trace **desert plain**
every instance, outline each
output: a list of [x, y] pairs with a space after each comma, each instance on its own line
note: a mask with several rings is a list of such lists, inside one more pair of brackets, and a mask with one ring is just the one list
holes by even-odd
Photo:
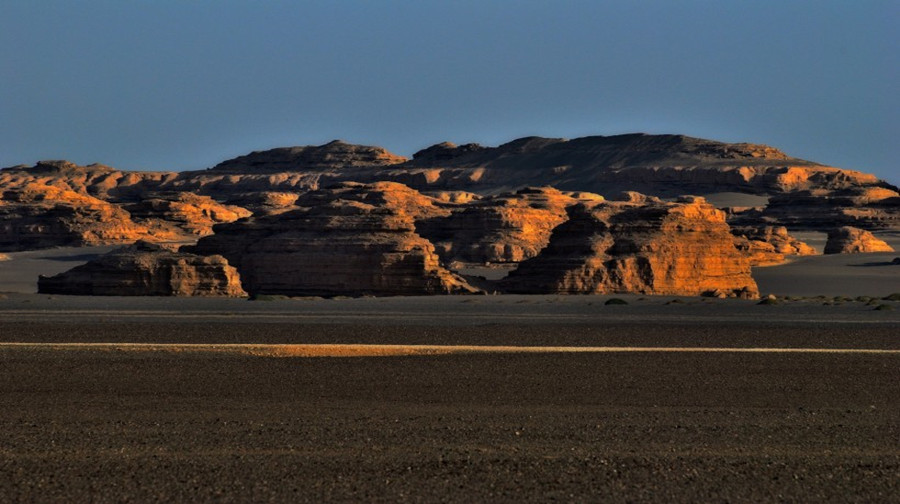
[[632, 134], [569, 140], [527, 137], [494, 147], [440, 143], [405, 158], [376, 147], [340, 143], [257, 151], [197, 172], [138, 172], [54, 160], [0, 171], [0, 502], [897, 502], [900, 491], [900, 266], [900, 189], [871, 175], [797, 159], [762, 144], [730, 144], [676, 135]]
[[[36, 294], [24, 277], [56, 264], [87, 259], [91, 249], [14, 253], [0, 265], [8, 291], [0, 300], [0, 497], [3, 501], [412, 502], [542, 502], [729, 501], [894, 502], [900, 471], [900, 302], [880, 299], [899, 277], [882, 254], [815, 256], [781, 266], [781, 285], [757, 275], [762, 293], [779, 292], [779, 304], [760, 305], [754, 300], [662, 296], [455, 296], [267, 299], [63, 296]], [[819, 268], [830, 271], [847, 296], [807, 297], [797, 279]], [[839, 278], [847, 270], [864, 272], [849, 283]], [[613, 297], [625, 300], [627, 305], [604, 304]], [[855, 299], [865, 291], [878, 301]]]

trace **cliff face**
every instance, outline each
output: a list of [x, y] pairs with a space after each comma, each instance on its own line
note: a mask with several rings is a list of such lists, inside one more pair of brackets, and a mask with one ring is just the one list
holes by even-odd
[[215, 235], [199, 240], [197, 246], [186, 249], [202, 254], [218, 253], [226, 257], [241, 273], [244, 288], [252, 294], [317, 295], [402, 295], [465, 293], [477, 291], [462, 280], [442, 267], [431, 243], [415, 233], [414, 217], [438, 211], [424, 196], [397, 184], [383, 183], [373, 185], [347, 184], [306, 194], [298, 203], [314, 205], [274, 215], [264, 216], [215, 227]]
[[39, 293], [77, 295], [156, 296], [214, 296], [241, 297], [247, 295], [241, 287], [238, 273], [223, 257], [214, 255], [206, 257], [183, 253], [145, 242], [138, 242], [131, 246], [118, 249], [94, 260], [53, 277], [39, 277], [38, 282]]
[[569, 209], [569, 220], [555, 229], [546, 248], [534, 258], [523, 262], [501, 285], [507, 292], [530, 293], [627, 293], [687, 295], [720, 295], [746, 297], [758, 297], [758, 289], [750, 274], [750, 261], [736, 249], [723, 212], [717, 210], [700, 198], [687, 197], [674, 204], [651, 199], [640, 202], [610, 202], [591, 205], [578, 205]]
[[476, 200], [458, 206], [450, 215], [417, 222], [418, 233], [433, 242], [444, 263], [460, 262], [467, 263], [497, 263], [518, 262], [536, 256], [548, 243], [552, 230], [567, 219], [566, 211], [568, 207], [583, 201], [603, 201], [601, 196], [588, 193], [565, 193], [549, 187], [523, 189], [519, 191]]
[[894, 250], [889, 244], [877, 238], [870, 232], [853, 227], [845, 226], [829, 231], [824, 253], [829, 254], [852, 253], [887, 252], [893, 252]]

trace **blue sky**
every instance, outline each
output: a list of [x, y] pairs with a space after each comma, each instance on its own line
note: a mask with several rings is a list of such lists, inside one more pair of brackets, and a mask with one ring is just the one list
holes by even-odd
[[357, 143], [380, 145], [404, 156], [441, 140], [495, 145], [525, 135], [564, 137], [632, 132], [679, 133], [720, 140], [768, 143], [795, 156], [878, 174], [898, 184], [898, 86], [900, 82], [900, 1], [881, 1], [595, 1], [266, 1], [136, 0], [84, 1], [3, 0], [0, 4], [0, 165], [29, 164], [41, 159], [68, 159], [82, 164], [100, 162], [124, 169], [184, 170], [206, 168], [233, 156], [276, 146], [319, 144], [337, 138]]

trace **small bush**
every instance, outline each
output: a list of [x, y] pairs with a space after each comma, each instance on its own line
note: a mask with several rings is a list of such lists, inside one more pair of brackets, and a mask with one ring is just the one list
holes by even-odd
[[610, 298], [603, 304], [608, 305], [628, 305], [627, 301], [624, 300], [620, 298]]
[[882, 298], [883, 300], [894, 301], [900, 301], [900, 292], [896, 292], [898, 293], [893, 293], [889, 295]]
[[266, 294], [254, 294], [249, 297], [248, 300], [253, 301], [268, 301], [285, 300], [290, 298], [284, 295]]
[[880, 304], [873, 309], [877, 311], [894, 310], [893, 306], [885, 304]]
[[768, 298], [768, 297], [761, 300], [756, 304], [759, 305], [775, 305], [779, 304], [777, 300], [778, 299]]

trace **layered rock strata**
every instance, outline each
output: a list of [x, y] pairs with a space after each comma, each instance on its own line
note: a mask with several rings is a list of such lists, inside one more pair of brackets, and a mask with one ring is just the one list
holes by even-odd
[[724, 213], [697, 197], [685, 197], [676, 202], [667, 202], [651, 199], [638, 203], [630, 201], [575, 205], [568, 210], [569, 220], [554, 229], [547, 247], [534, 258], [524, 262], [500, 284], [505, 291], [519, 293], [583, 293], [587, 294], [626, 293], [758, 297], [758, 289], [750, 274], [750, 260], [736, 249]]
[[277, 294], [293, 296], [380, 295], [406, 295], [469, 293], [478, 291], [442, 266], [432, 244], [416, 233], [415, 218], [443, 212], [422, 195], [398, 184], [386, 183], [367, 185], [350, 183], [309, 193], [297, 201], [298, 205], [313, 205], [274, 215], [256, 217], [229, 224], [215, 226], [215, 234], [200, 240], [197, 245], [185, 249], [201, 254], [221, 254], [240, 270], [244, 288], [251, 294]]
[[117, 296], [211, 296], [242, 297], [246, 295], [241, 286], [237, 270], [228, 264], [225, 258], [217, 255], [203, 256], [177, 252], [164, 246], [143, 242], [138, 242], [133, 245], [118, 249], [78, 267], [51, 277], [38, 277], [38, 292], [52, 294]]
[[824, 253], [829, 254], [866, 253], [873, 252], [893, 252], [894, 250], [888, 243], [875, 237], [871, 232], [853, 227], [845, 226], [829, 231]]

